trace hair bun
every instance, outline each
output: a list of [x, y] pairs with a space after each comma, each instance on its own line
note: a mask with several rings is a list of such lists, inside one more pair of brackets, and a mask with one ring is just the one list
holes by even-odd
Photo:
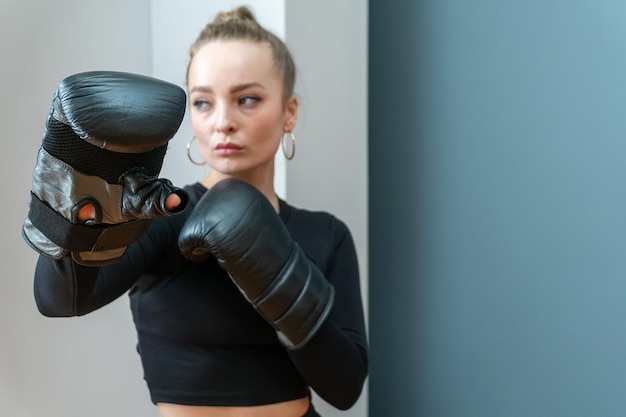
[[232, 20], [237, 20], [246, 21], [259, 25], [254, 15], [248, 7], [244, 6], [241, 6], [237, 8], [230, 11], [218, 13], [213, 20], [213, 24], [224, 24]]

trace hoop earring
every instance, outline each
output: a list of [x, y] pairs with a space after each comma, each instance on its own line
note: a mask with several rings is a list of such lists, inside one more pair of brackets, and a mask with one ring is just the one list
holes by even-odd
[[193, 159], [191, 155], [191, 151], [190, 151], [192, 143], [196, 140], [196, 136], [194, 135], [188, 142], [186, 146], [188, 159], [195, 165], [200, 166], [202, 166], [206, 164], [205, 160], [201, 163], [198, 162]]
[[[284, 155], [287, 160], [290, 160], [294, 158], [296, 147], [295, 140], [295, 136], [293, 132], [294, 131], [290, 132], [284, 132], [282, 137], [281, 140], [281, 147]], [[291, 148], [291, 152], [287, 154], [284, 137], [285, 137], [285, 133], [289, 133], [290, 134], [291, 144], [290, 143]]]

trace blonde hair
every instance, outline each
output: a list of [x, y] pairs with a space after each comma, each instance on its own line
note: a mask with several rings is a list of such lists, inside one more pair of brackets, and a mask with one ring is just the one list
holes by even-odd
[[190, 59], [187, 70], [187, 76], [191, 62], [198, 51], [206, 44], [218, 40], [239, 40], [260, 43], [267, 42], [271, 47], [276, 68], [283, 79], [283, 97], [285, 101], [293, 95], [295, 83], [295, 65], [290, 52], [284, 42], [274, 34], [263, 27], [259, 24], [251, 10], [243, 5], [230, 11], [218, 13], [212, 22], [206, 25], [191, 46], [189, 51]]

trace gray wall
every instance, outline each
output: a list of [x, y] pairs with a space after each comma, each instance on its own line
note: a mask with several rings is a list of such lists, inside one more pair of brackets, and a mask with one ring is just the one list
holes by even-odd
[[626, 196], [624, 190], [626, 143], [626, 3], [619, 1], [530, 0], [424, 1], [370, 0], [369, 100], [370, 232], [370, 319], [372, 358], [370, 416], [486, 417], [526, 417], [623, 416], [626, 409]]

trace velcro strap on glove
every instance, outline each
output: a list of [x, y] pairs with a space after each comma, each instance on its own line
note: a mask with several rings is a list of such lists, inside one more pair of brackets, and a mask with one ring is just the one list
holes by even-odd
[[[99, 224], [88, 226], [71, 222], [38, 198], [35, 194], [31, 193], [31, 200], [28, 217], [29, 221], [29, 228], [36, 228], [39, 233], [37, 240], [45, 239], [62, 249], [62, 252], [71, 251], [104, 251], [127, 246], [135, 241], [146, 232], [150, 225], [152, 219], [140, 219], [118, 224]], [[29, 230], [27, 234], [31, 237], [37, 232]]]
[[[96, 255], [78, 255], [83, 263], [89, 263], [85, 257], [93, 256], [97, 258], [99, 263], [107, 263], [102, 260], [110, 257], [111, 262], [123, 254], [126, 246], [135, 241], [146, 232], [154, 217], [175, 214], [166, 212], [164, 200], [169, 193], [178, 191], [167, 179], [154, 179], [137, 168], [120, 179], [120, 184], [111, 184], [97, 176], [83, 174], [64, 162], [51, 155], [42, 147], [39, 151], [37, 163], [33, 174], [32, 195], [29, 215], [23, 226], [23, 235], [28, 244], [36, 250], [58, 260], [71, 252], [104, 252]], [[79, 223], [78, 212], [85, 204], [93, 204], [96, 210], [96, 218], [84, 224]], [[182, 202], [178, 207], [185, 208], [187, 201], [187, 194], [179, 193]]]

